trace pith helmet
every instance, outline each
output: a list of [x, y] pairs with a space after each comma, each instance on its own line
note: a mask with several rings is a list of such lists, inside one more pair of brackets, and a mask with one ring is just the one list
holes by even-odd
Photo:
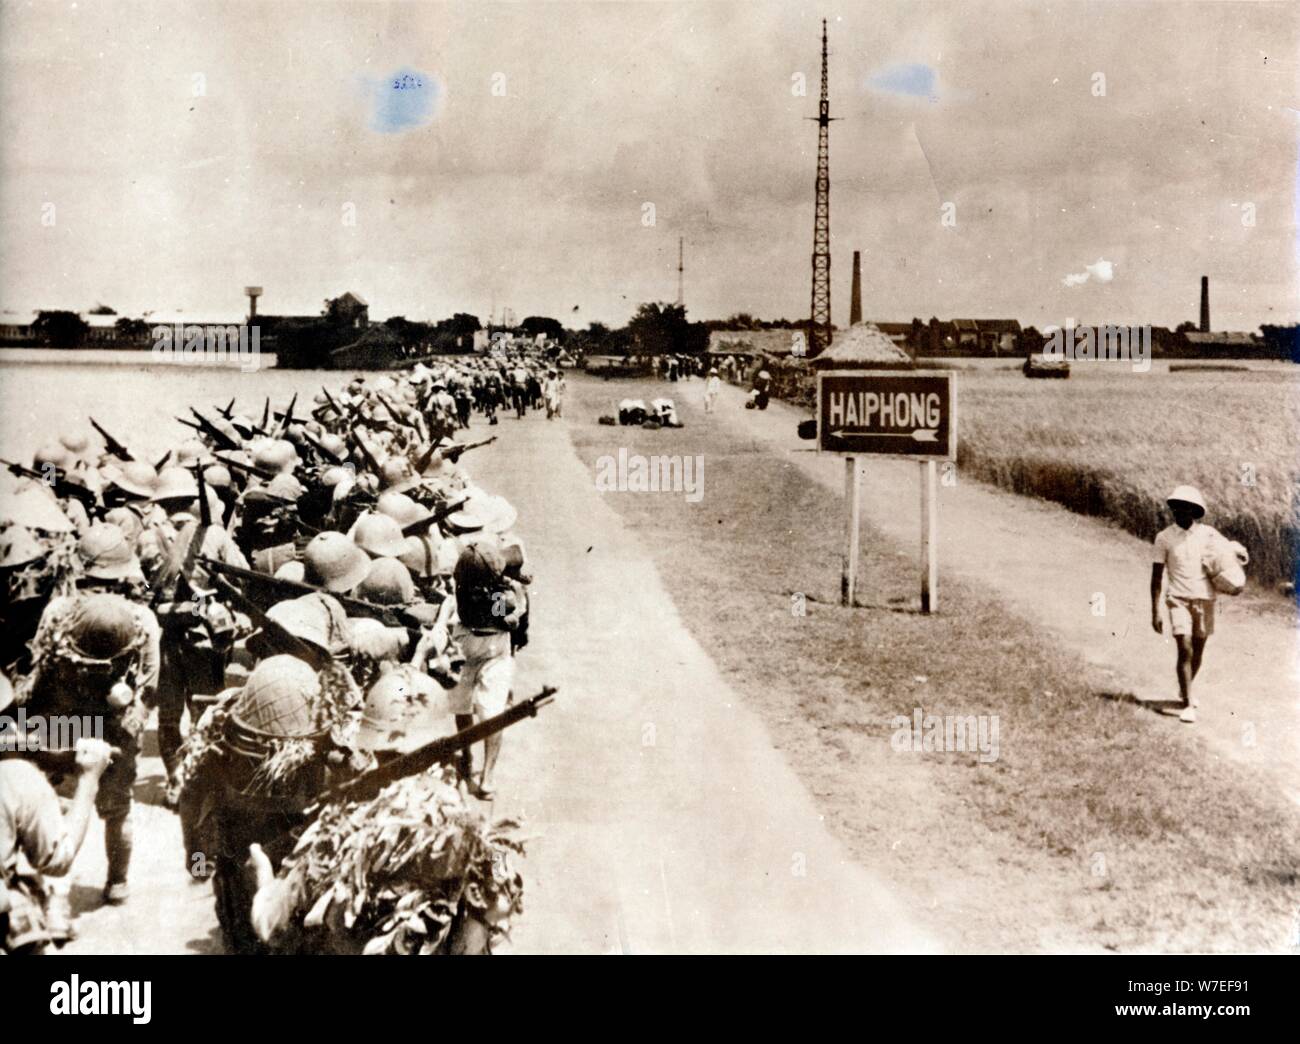
[[268, 482], [265, 488], [267, 493], [292, 501], [296, 501], [305, 494], [305, 489], [291, 472], [281, 472]]
[[68, 432], [60, 436], [60, 443], [73, 457], [84, 458], [88, 456], [90, 449], [90, 441], [87, 435], [81, 432]]
[[462, 508], [448, 516], [448, 522], [457, 529], [472, 530], [481, 529], [496, 533], [503, 533], [512, 528], [517, 520], [517, 511], [510, 503], [500, 496], [486, 494], [476, 491], [469, 496]]
[[197, 463], [210, 463], [213, 458], [208, 449], [202, 441], [197, 439], [189, 439], [181, 443], [176, 449], [175, 458], [178, 465], [182, 467]]
[[1203, 516], [1206, 511], [1206, 505], [1203, 497], [1199, 490], [1189, 485], [1180, 485], [1173, 490], [1165, 500], [1172, 506], [1175, 502], [1179, 502], [1191, 505], [1199, 510], [1199, 515]]
[[255, 466], [277, 472], [292, 471], [299, 462], [297, 451], [293, 444], [285, 440], [272, 439], [259, 441], [252, 450], [253, 462]]
[[93, 525], [82, 537], [78, 544], [78, 552], [86, 576], [98, 579], [142, 579], [142, 572], [131, 541], [115, 524], [105, 522]]
[[14, 525], [5, 530], [0, 537], [0, 568], [15, 568], [43, 558], [46, 553], [45, 549], [28, 530], [20, 526]]
[[450, 576], [455, 568], [459, 553], [455, 540], [440, 538], [435, 533], [409, 536], [404, 543], [404, 551], [397, 557], [411, 572], [421, 577]]
[[486, 543], [476, 543], [464, 548], [461, 552], [454, 570], [454, 579], [458, 590], [476, 587], [490, 587], [498, 583], [505, 570], [505, 562], [503, 557], [495, 547]]
[[138, 515], [126, 507], [120, 507], [109, 510], [104, 516], [103, 521], [117, 527], [132, 546], [136, 544], [143, 530], [143, 524]]
[[431, 677], [408, 667], [399, 667], [380, 676], [368, 691], [356, 739], [357, 746], [363, 750], [408, 753], [434, 740], [455, 733], [454, 720], [447, 696]]
[[289, 655], [276, 655], [263, 660], [251, 673], [231, 709], [231, 716], [239, 726], [263, 735], [284, 738], [298, 738], [319, 735], [322, 730], [320, 718], [320, 683], [316, 671], [303, 661]]
[[381, 469], [381, 486], [385, 491], [404, 492], [420, 484], [420, 478], [416, 474], [410, 461], [405, 456], [396, 456], [385, 461]]
[[398, 557], [405, 549], [405, 542], [399, 524], [388, 515], [375, 512], [367, 512], [358, 518], [348, 535], [356, 545], [375, 557]]
[[347, 446], [343, 439], [337, 435], [332, 433], [328, 433], [321, 436], [318, 441], [325, 450], [337, 457], [341, 459], [345, 459], [348, 453]]
[[317, 535], [309, 542], [303, 552], [305, 582], [336, 592], [345, 592], [351, 590], [365, 578], [370, 569], [370, 560], [364, 551], [341, 533], [327, 531]]
[[204, 468], [203, 473], [205, 484], [212, 489], [221, 489], [233, 487], [233, 480], [230, 470], [224, 465], [215, 464]]
[[372, 562], [369, 573], [357, 588], [356, 593], [359, 598], [381, 605], [400, 605], [414, 601], [415, 593], [414, 583], [406, 566], [395, 558], [378, 558]]
[[68, 638], [74, 652], [88, 659], [106, 661], [116, 658], [126, 651], [137, 637], [138, 632], [136, 616], [131, 605], [126, 599], [114, 594], [94, 594], [86, 597], [77, 604], [70, 619]]
[[63, 469], [69, 466], [70, 456], [66, 448], [59, 443], [49, 443], [40, 447], [33, 456], [32, 468], [39, 471], [47, 464]]
[[267, 611], [267, 617], [295, 636], [334, 656], [342, 655], [347, 652], [347, 640], [348, 626], [346, 614], [337, 600], [327, 595], [312, 593], [301, 597], [277, 603]]
[[43, 482], [30, 482], [23, 488], [3, 496], [3, 514], [10, 522], [31, 529], [54, 533], [71, 533], [75, 528], [62, 509], [48, 486]]
[[151, 499], [156, 502], [174, 500], [194, 501], [198, 496], [198, 488], [196, 479], [191, 471], [181, 466], [166, 467], [158, 474], [155, 489]]
[[376, 511], [393, 519], [403, 528], [427, 517], [429, 513], [414, 500], [405, 494], [390, 491], [381, 494], [376, 505]]
[[140, 499], [149, 499], [153, 497], [158, 483], [158, 475], [152, 465], [142, 461], [130, 461], [112, 469], [106, 476], [110, 484]]

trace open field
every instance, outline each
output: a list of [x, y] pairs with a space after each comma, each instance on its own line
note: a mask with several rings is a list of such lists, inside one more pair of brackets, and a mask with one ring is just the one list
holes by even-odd
[[[871, 577], [872, 604], [851, 611], [837, 605], [842, 513], [837, 499], [761, 444], [730, 431], [724, 417], [705, 418], [685, 388], [675, 397], [687, 427], [659, 432], [597, 426], [611, 396], [662, 394], [662, 383], [577, 381], [566, 414], [574, 444], [590, 468], [605, 453], [706, 455], [704, 500], [690, 505], [681, 494], [605, 496], [655, 554], [663, 579], [688, 626], [770, 732], [854, 857], [911, 896], [938, 932], [955, 933], [962, 950], [1277, 951], [1285, 948], [1297, 899], [1298, 813], [1261, 772], [1214, 756], [1201, 735], [1115, 697], [1114, 684], [1036, 626], [965, 583], [945, 579], [942, 617], [928, 619], [914, 612], [915, 556], [872, 530], [865, 533], [863, 574]], [[929, 715], [998, 715], [1001, 747], [996, 761], [982, 764], [974, 754], [895, 751], [890, 720], [919, 708]], [[806, 616], [791, 611], [797, 593], [806, 595]]]
[[1139, 537], [1150, 539], [1170, 521], [1163, 499], [1176, 484], [1189, 483], [1201, 489], [1209, 505], [1208, 522], [1250, 549], [1252, 579], [1269, 586], [1295, 578], [1298, 517], [1295, 496], [1300, 426], [1300, 377], [1292, 367], [1241, 372], [1112, 373], [1078, 364], [1068, 382], [1028, 381], [1015, 372], [982, 370], [960, 376], [959, 465], [964, 473], [1015, 492], [1045, 497], [1081, 513], [1108, 518]]
[[[1288, 363], [1254, 363], [1228, 371], [1211, 362], [1153, 361], [1148, 373], [1133, 373], [1128, 363], [1076, 364], [1068, 381], [1030, 381], [1021, 376], [1020, 363], [1003, 358], [921, 361], [925, 365], [958, 371], [959, 431], [958, 463], [963, 474], [1017, 493], [1053, 500], [1078, 513], [1106, 518], [1142, 539], [1152, 539], [1170, 520], [1163, 498], [1176, 484], [1192, 484], [1203, 490], [1209, 505], [1208, 522], [1247, 547], [1252, 557], [1249, 578], [1268, 589], [1295, 579], [1300, 532], [1300, 505], [1295, 494], [1300, 467], [1300, 369]], [[812, 409], [811, 379], [803, 377], [792, 387], [778, 370], [777, 393]]]

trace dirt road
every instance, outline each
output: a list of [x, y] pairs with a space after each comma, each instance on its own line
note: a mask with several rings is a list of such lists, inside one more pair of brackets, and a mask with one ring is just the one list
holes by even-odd
[[502, 419], [502, 443], [471, 464], [476, 479], [507, 494], [517, 507], [536, 576], [533, 643], [521, 654], [518, 691], [531, 693], [547, 682], [560, 688], [558, 702], [510, 734], [502, 760], [501, 809], [521, 809], [538, 835], [529, 852], [530, 886], [526, 913], [516, 933], [515, 950], [526, 952], [888, 951], [939, 948], [915, 927], [884, 887], [848, 859], [755, 716], [741, 704], [679, 619], [642, 545], [595, 489], [594, 477], [574, 456], [562, 424], [533, 416], [524, 422]]
[[[509, 733], [499, 769], [498, 814], [524, 813], [533, 838], [526, 863], [526, 910], [509, 948], [517, 952], [627, 953], [741, 951], [819, 952], [937, 950], [941, 944], [914, 925], [885, 887], [848, 859], [754, 714], [741, 704], [679, 619], [644, 548], [595, 490], [594, 479], [571, 450], [564, 426], [535, 413], [524, 421], [502, 418], [498, 442], [466, 462], [477, 482], [512, 499], [536, 577], [530, 646], [521, 653], [517, 693], [533, 693], [545, 683], [559, 687], [559, 700]], [[154, 803], [135, 810], [137, 848], [131, 902], [120, 909], [97, 905], [103, 870], [102, 841], [96, 826], [74, 871], [81, 937], [68, 952], [205, 952], [216, 946], [209, 888], [187, 882], [176, 819]], [[144, 759], [139, 797], [156, 803], [160, 762]]]
[[[1100, 520], [1082, 517], [1049, 503], [1011, 495], [958, 477], [956, 486], [940, 486], [940, 608], [943, 575], [958, 575], [990, 589], [1012, 610], [1031, 620], [1111, 675], [1114, 698], [1139, 701], [1161, 714], [1161, 704], [1177, 700], [1173, 640], [1150, 629], [1150, 545]], [[1209, 643], [1197, 686], [1200, 719], [1196, 727], [1215, 754], [1258, 766], [1272, 777], [1281, 793], [1300, 804], [1300, 700], [1300, 652], [1293, 620], [1266, 596], [1219, 599], [1217, 631]], [[744, 391], [725, 384], [713, 423], [729, 425], [764, 443], [841, 496], [845, 466], [839, 458], [813, 452], [796, 435], [796, 426], [808, 413], [775, 400], [766, 412], [743, 409]], [[870, 459], [864, 480], [863, 518], [903, 546], [919, 547], [919, 469], [915, 463]], [[673, 385], [673, 395], [702, 400], [701, 380]], [[868, 576], [859, 578], [859, 600], [882, 599]], [[1096, 595], [1104, 596], [1104, 615], [1095, 614]], [[1169, 716], [1168, 727], [1188, 728]]]

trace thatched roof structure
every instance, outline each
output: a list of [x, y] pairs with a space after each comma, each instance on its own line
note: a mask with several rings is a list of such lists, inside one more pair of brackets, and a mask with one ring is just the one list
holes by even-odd
[[861, 323], [836, 332], [830, 347], [809, 362], [814, 369], [912, 369], [914, 365], [911, 356], [896, 344], [873, 323]]

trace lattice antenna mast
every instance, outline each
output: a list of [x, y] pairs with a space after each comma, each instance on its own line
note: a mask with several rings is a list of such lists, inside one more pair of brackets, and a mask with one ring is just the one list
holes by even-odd
[[812, 279], [808, 350], [810, 356], [815, 356], [829, 346], [832, 334], [830, 276], [831, 258], [829, 246], [829, 123], [833, 120], [829, 114], [827, 22], [823, 20], [821, 63], [821, 91], [817, 121], [819, 126], [818, 157], [815, 192], [814, 240], [812, 258]]

